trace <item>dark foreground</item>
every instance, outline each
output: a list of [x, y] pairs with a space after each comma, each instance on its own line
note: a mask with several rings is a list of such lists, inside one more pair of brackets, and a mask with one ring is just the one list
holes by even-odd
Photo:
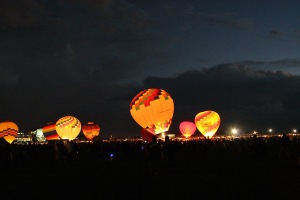
[[196, 143], [180, 144], [174, 155], [173, 168], [169, 168], [165, 160], [160, 163], [160, 172], [156, 175], [149, 175], [148, 164], [144, 151], [140, 151], [141, 145], [130, 144], [130, 150], [114, 149], [115, 158], [111, 160], [108, 155], [112, 149], [101, 149], [101, 153], [92, 155], [79, 149], [77, 155], [68, 160], [51, 160], [36, 156], [29, 157], [8, 163], [1, 163], [1, 190], [0, 199], [82, 199], [86, 200], [93, 199], [201, 199], [300, 199], [300, 169], [298, 159], [298, 144], [289, 145], [289, 155], [279, 156], [280, 147], [279, 143], [267, 143], [263, 149], [254, 149], [244, 142], [232, 142], [229, 147], [220, 142], [207, 147], [205, 145]]

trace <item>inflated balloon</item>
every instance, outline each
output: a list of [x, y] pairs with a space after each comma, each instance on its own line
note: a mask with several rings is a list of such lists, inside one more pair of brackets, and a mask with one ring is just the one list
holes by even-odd
[[157, 134], [165, 132], [169, 130], [171, 124], [174, 111], [174, 103], [169, 93], [162, 89], [154, 88], [149, 88], [151, 89], [144, 90], [135, 96], [131, 102], [130, 107], [130, 112], [133, 118], [140, 126], [148, 131], [153, 134]]
[[45, 138], [47, 139], [45, 140], [56, 140], [60, 138], [56, 131], [56, 124], [51, 122], [49, 123], [42, 128], [43, 133]]
[[194, 122], [188, 121], [184, 121], [180, 123], [179, 127], [180, 131], [184, 137], [185, 136], [187, 138], [188, 138], [193, 135], [196, 130], [196, 126]]
[[2, 138], [3, 137], [7, 142], [11, 144], [15, 139], [18, 133], [18, 127], [14, 122], [10, 121], [5, 121], [0, 123], [0, 138]]
[[195, 117], [195, 123], [198, 130], [207, 138], [211, 138], [215, 134], [218, 129], [220, 125], [221, 120], [219, 115], [218, 113], [214, 111], [208, 110], [209, 111], [205, 111], [198, 113]]
[[88, 122], [88, 123], [83, 125], [82, 130], [83, 133], [88, 140], [92, 140], [95, 137], [99, 135], [100, 131], [100, 126], [97, 124], [93, 122]]
[[75, 117], [71, 116], [67, 116], [60, 118], [56, 123], [56, 131], [58, 135], [59, 135], [61, 139], [65, 139], [72, 140], [76, 138], [80, 132], [81, 130], [81, 124], [79, 120]]

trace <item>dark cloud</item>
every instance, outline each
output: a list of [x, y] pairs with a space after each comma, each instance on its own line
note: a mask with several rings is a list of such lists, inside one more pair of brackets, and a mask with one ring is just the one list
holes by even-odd
[[206, 110], [214, 110], [219, 113], [222, 119], [222, 124], [220, 129], [224, 131], [233, 126], [238, 126], [244, 129], [244, 131], [252, 131], [257, 130], [264, 131], [271, 127], [280, 131], [284, 130], [288, 131], [299, 124], [298, 116], [300, 112], [298, 105], [300, 94], [298, 88], [300, 84], [300, 77], [278, 71], [258, 71], [242, 65], [220, 65], [210, 69], [199, 71], [189, 71], [174, 78], [167, 79], [150, 77], [144, 81], [144, 88], [153, 87], [160, 87], [168, 91], [173, 97], [175, 104], [175, 108], [174, 123], [172, 128], [175, 132], [181, 120], [189, 120], [193, 121], [194, 117], [198, 112]]
[[284, 59], [273, 61], [268, 62], [258, 61], [245, 61], [237, 63], [238, 64], [239, 64], [251, 67], [251, 68], [256, 70], [275, 71], [281, 71], [282, 73], [286, 72], [287, 73], [298, 75], [299, 75], [300, 64], [300, 60], [296, 58], [294, 59]]
[[284, 33], [280, 31], [276, 30], [270, 30], [268, 36], [266, 37], [272, 39], [276, 40], [280, 40], [284, 39]]
[[199, 16], [205, 20], [209, 22], [214, 26], [223, 26], [231, 28], [234, 28], [238, 30], [249, 31], [254, 30], [255, 28], [254, 22], [252, 20], [243, 18], [238, 15], [239, 14], [233, 13], [213, 14], [211, 14], [199, 13]]

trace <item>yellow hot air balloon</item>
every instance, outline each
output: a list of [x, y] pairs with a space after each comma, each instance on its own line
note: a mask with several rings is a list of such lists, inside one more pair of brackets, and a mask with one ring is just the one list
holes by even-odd
[[130, 112], [133, 118], [140, 126], [148, 131], [153, 134], [159, 134], [168, 131], [172, 122], [172, 119], [174, 111], [174, 103], [172, 98], [169, 93], [162, 89], [154, 88], [149, 88], [151, 89], [144, 90], [135, 96], [131, 102], [130, 107]]
[[67, 116], [60, 118], [56, 123], [56, 131], [57, 133], [60, 137], [62, 139], [74, 140], [77, 137], [81, 130], [81, 124], [79, 120], [75, 117], [71, 116]]
[[17, 137], [18, 131], [18, 126], [13, 122], [9, 121], [5, 121], [0, 123], [0, 138], [2, 138], [3, 137], [7, 142], [11, 144], [15, 139], [16, 135]]
[[220, 125], [221, 120], [219, 115], [218, 113], [214, 111], [208, 110], [209, 111], [205, 111], [198, 113], [195, 117], [195, 123], [197, 128], [206, 138], [210, 138], [214, 136]]
[[88, 140], [92, 140], [94, 137], [99, 135], [100, 131], [100, 126], [97, 124], [93, 122], [88, 122], [88, 123], [83, 125], [82, 130], [83, 133]]

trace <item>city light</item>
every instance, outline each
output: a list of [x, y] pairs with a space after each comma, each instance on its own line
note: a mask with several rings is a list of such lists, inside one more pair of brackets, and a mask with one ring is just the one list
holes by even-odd
[[237, 134], [238, 132], [239, 131], [235, 128], [234, 128], [231, 130], [232, 134]]
[[273, 130], [270, 128], [269, 131], [269, 133], [272, 133]]

